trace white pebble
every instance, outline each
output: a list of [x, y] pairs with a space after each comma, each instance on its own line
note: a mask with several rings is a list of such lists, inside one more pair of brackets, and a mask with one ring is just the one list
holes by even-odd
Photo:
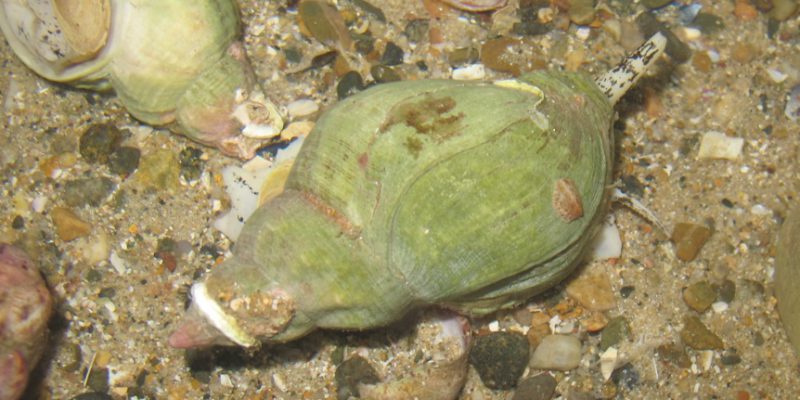
[[761, 204], [756, 204], [751, 207], [751, 213], [758, 216], [767, 216], [772, 214], [772, 211], [767, 207]]
[[42, 196], [36, 196], [31, 203], [31, 208], [34, 212], [39, 213], [43, 212], [48, 200], [46, 197]]
[[306, 117], [315, 113], [319, 110], [319, 106], [312, 100], [308, 99], [299, 99], [292, 102], [287, 105], [287, 112], [291, 118], [297, 118]]
[[600, 359], [601, 374], [606, 381], [610, 378], [614, 370], [617, 366], [618, 352], [616, 348], [612, 346], [606, 349], [606, 351], [601, 354]]
[[569, 335], [550, 335], [544, 337], [532, 356], [530, 365], [532, 368], [565, 371], [573, 369], [578, 367], [581, 359], [581, 342], [577, 337]]
[[736, 160], [741, 154], [744, 142], [743, 138], [730, 137], [721, 132], [713, 131], [708, 131], [702, 137], [697, 159], [721, 159]]
[[234, 386], [229, 375], [227, 374], [221, 374], [219, 378], [220, 378], [220, 384], [223, 386], [228, 387], [232, 387]]
[[721, 313], [727, 310], [729, 306], [728, 303], [722, 301], [718, 301], [718, 302], [713, 303], [711, 307], [712, 307], [713, 311], [717, 313]]
[[452, 79], [457, 80], [480, 80], [485, 78], [486, 74], [485, 68], [483, 64], [473, 64], [455, 69], [452, 72]]
[[496, 319], [488, 324], [488, 329], [489, 327], [490, 332], [499, 332], [500, 328], [499, 323]]

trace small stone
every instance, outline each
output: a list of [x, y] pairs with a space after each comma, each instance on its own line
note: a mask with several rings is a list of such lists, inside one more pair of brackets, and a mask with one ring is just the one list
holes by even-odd
[[108, 165], [111, 172], [117, 175], [124, 177], [130, 176], [138, 167], [141, 153], [140, 150], [134, 147], [126, 146], [122, 146], [112, 153], [109, 159]]
[[618, 344], [629, 336], [629, 329], [627, 320], [621, 315], [610, 320], [607, 326], [602, 332], [599, 347], [603, 351]]
[[588, 333], [595, 333], [601, 331], [607, 326], [609, 322], [603, 313], [597, 312], [591, 314], [588, 318], [580, 322]]
[[403, 63], [404, 59], [404, 52], [402, 48], [401, 48], [393, 42], [389, 41], [386, 45], [383, 54], [381, 58], [381, 64], [389, 66], [399, 65]]
[[643, 0], [642, 3], [644, 6], [650, 9], [654, 9], [666, 6], [672, 2], [672, 0]]
[[692, 58], [692, 64], [695, 69], [703, 73], [707, 73], [711, 71], [712, 67], [712, 62], [707, 52], [703, 51], [698, 51], [700, 52], [695, 52]]
[[206, 162], [202, 159], [203, 153], [201, 149], [193, 147], [185, 147], [179, 154], [180, 174], [186, 181], [193, 181], [199, 179], [202, 174]]
[[735, 44], [731, 54], [732, 59], [740, 63], [745, 64], [749, 63], [757, 56], [757, 51], [755, 47], [749, 43], [744, 42], [740, 42]]
[[541, 369], [567, 371], [578, 367], [581, 357], [581, 342], [577, 337], [569, 335], [550, 335], [543, 338], [541, 342], [534, 352], [530, 364], [531, 368]]
[[514, 388], [528, 363], [530, 350], [527, 338], [521, 334], [509, 332], [497, 332], [478, 337], [470, 353], [469, 360], [478, 373], [483, 383], [487, 388], [504, 390]]
[[720, 350], [724, 348], [724, 343], [717, 335], [712, 332], [702, 323], [698, 317], [694, 316], [686, 316], [684, 320], [684, 327], [680, 333], [681, 338], [686, 345], [696, 350]]
[[358, 384], [372, 384], [379, 383], [380, 379], [378, 374], [374, 368], [367, 360], [360, 356], [355, 356], [346, 360], [337, 367], [335, 373], [335, 379], [337, 386], [337, 398], [341, 400], [346, 400], [351, 397], [359, 397]]
[[720, 358], [720, 363], [723, 365], [730, 366], [735, 365], [741, 363], [742, 359], [738, 354], [735, 348], [732, 348], [725, 351]]
[[629, 298], [631, 294], [635, 291], [635, 287], [633, 286], [623, 286], [620, 290], [620, 296], [624, 299], [625, 299]]
[[734, 15], [739, 19], [743, 21], [751, 21], [758, 17], [758, 12], [756, 8], [751, 4], [749, 0], [736, 0], [734, 7]]
[[370, 68], [370, 73], [375, 81], [375, 82], [379, 83], [383, 83], [394, 82], [402, 80], [400, 74], [393, 68], [388, 66], [382, 65], [375, 65]]
[[568, 284], [566, 288], [567, 295], [574, 299], [584, 307], [592, 311], [606, 311], [616, 306], [616, 301], [609, 277], [605, 274], [593, 273], [595, 274], [582, 274]]
[[87, 205], [94, 207], [100, 206], [107, 197], [112, 193], [115, 188], [115, 184], [111, 179], [103, 177], [104, 178], [87, 178], [68, 181], [64, 184], [64, 191], [63, 198], [65, 203], [71, 207], [81, 208]]
[[109, 372], [107, 368], [100, 367], [94, 366], [91, 370], [89, 374], [87, 382], [87, 386], [96, 392], [107, 392], [109, 387]]
[[74, 212], [67, 208], [59, 207], [55, 207], [51, 212], [51, 217], [56, 228], [56, 232], [60, 239], [66, 242], [82, 237], [86, 236], [92, 231], [92, 225], [80, 219]]
[[688, 287], [683, 290], [683, 301], [692, 309], [701, 313], [706, 311], [716, 300], [717, 294], [713, 287], [706, 281], [700, 281], [688, 286]]
[[713, 14], [701, 12], [700, 11], [693, 21], [691, 25], [699, 29], [702, 33], [707, 34], [712, 34], [721, 30], [725, 28], [725, 25], [723, 21], [719, 16]]
[[594, 0], [571, 0], [568, 12], [569, 17], [572, 22], [577, 25], [587, 25], [594, 21], [595, 17], [595, 4]]
[[501, 72], [506, 72], [516, 76], [520, 74], [525, 61], [519, 51], [520, 41], [516, 39], [508, 37], [501, 37], [488, 40], [481, 46], [480, 53], [480, 61], [487, 67], [493, 70]]
[[300, 2], [298, 6], [298, 16], [301, 23], [301, 32], [311, 36], [327, 46], [334, 47], [340, 46], [344, 49], [350, 49], [352, 42], [349, 32], [345, 24], [344, 19], [337, 9], [326, 1], [320, 0], [306, 0]]
[[19, 215], [16, 215], [13, 219], [11, 225], [12, 228], [16, 230], [20, 230], [24, 228], [25, 224], [25, 221], [23, 217]]
[[107, 164], [111, 155], [119, 145], [123, 139], [123, 133], [116, 127], [109, 124], [93, 124], [83, 134], [80, 139], [79, 150], [83, 159], [92, 164]]
[[517, 387], [511, 400], [548, 400], [552, 398], [556, 388], [557, 382], [551, 374], [547, 373], [543, 373], [535, 376], [526, 378], [521, 381]]
[[365, 86], [361, 77], [357, 71], [349, 71], [342, 76], [339, 81], [336, 88], [338, 99], [341, 100], [365, 89]]
[[681, 368], [689, 368], [691, 365], [691, 361], [685, 351], [683, 346], [680, 346], [673, 343], [668, 344], [663, 344], [656, 349], [656, 355], [659, 359]]
[[173, 151], [166, 149], [159, 149], [152, 153], [144, 156], [140, 163], [139, 169], [136, 174], [139, 183], [146, 187], [162, 191], [169, 191], [176, 190], [179, 186], [179, 182], [180, 166], [178, 158]]
[[413, 19], [408, 22], [404, 30], [404, 34], [407, 36], [409, 43], [419, 43], [427, 40], [429, 32], [430, 23], [428, 19], [424, 19], [416, 18], [418, 19]]
[[471, 64], [475, 63], [480, 59], [480, 55], [478, 50], [472, 46], [467, 47], [461, 47], [448, 52], [447, 55], [447, 59], [448, 63], [452, 66], [457, 66], [467, 64]]
[[[531, 1], [529, 2], [521, 2], [517, 12], [520, 22], [513, 24], [512, 32], [518, 35], [527, 35], [532, 36], [545, 34], [553, 29], [554, 23], [551, 21], [543, 21], [538, 18], [539, 11], [543, 9], [549, 9], [549, 2]], [[564, 17], [566, 24], [569, 25], [569, 19]]]
[[729, 279], [724, 279], [721, 284], [716, 287], [718, 299], [726, 303], [731, 303], [735, 299], [736, 289], [736, 283]]
[[691, 223], [677, 223], [674, 228], [671, 237], [671, 239], [675, 245], [676, 256], [681, 260], [686, 262], [694, 260], [702, 247], [710, 237], [712, 233], [711, 229], [705, 226]]
[[790, 17], [797, 11], [798, 7], [798, 2], [795, 0], [773, 0], [773, 7], [769, 14], [771, 19], [778, 21], [782, 21], [786, 20]]
[[632, 390], [640, 381], [640, 374], [636, 370], [632, 364], [627, 363], [622, 366], [614, 370], [611, 376], [611, 380], [618, 386], [622, 387], [628, 390]]

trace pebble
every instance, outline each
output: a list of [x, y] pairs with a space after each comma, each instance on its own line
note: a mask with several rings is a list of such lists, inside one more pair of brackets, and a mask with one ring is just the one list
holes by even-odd
[[355, 356], [346, 360], [337, 366], [335, 373], [335, 379], [337, 386], [337, 398], [341, 400], [346, 400], [351, 397], [359, 397], [358, 388], [358, 384], [372, 384], [379, 383], [380, 379], [378, 373], [374, 368], [367, 360], [360, 356]]
[[307, 117], [319, 111], [319, 107], [316, 102], [310, 99], [298, 99], [286, 105], [287, 112], [291, 118], [295, 119], [298, 118]]
[[751, 21], [758, 17], [758, 12], [756, 8], [750, 3], [750, 0], [736, 0], [734, 7], [734, 14], [739, 20], [746, 21]]
[[658, 32], [662, 32], [667, 39], [665, 51], [675, 63], [684, 63], [690, 59], [692, 52], [688, 45], [683, 42], [662, 22], [657, 19], [652, 13], [644, 12], [639, 15], [636, 19], [637, 25], [645, 37], [649, 37]]
[[99, 367], [95, 365], [91, 370], [88, 377], [87, 382], [87, 386], [96, 392], [107, 392], [109, 387], [109, 373], [108, 369], [103, 367]]
[[402, 78], [398, 72], [393, 68], [388, 66], [382, 65], [374, 65], [370, 68], [370, 72], [375, 82], [379, 83], [383, 83], [394, 82], [402, 80]]
[[72, 180], [65, 182], [64, 187], [63, 199], [66, 204], [71, 207], [81, 208], [87, 205], [94, 207], [100, 206], [103, 202], [114, 190], [116, 185], [111, 179], [103, 177], [101, 178], [85, 178]]
[[681, 260], [687, 262], [694, 260], [705, 243], [710, 237], [712, 233], [711, 229], [706, 226], [690, 223], [683, 222], [675, 225], [671, 237], [675, 247], [676, 256]]
[[578, 367], [581, 357], [581, 342], [577, 337], [570, 335], [550, 335], [543, 338], [541, 342], [532, 355], [530, 365], [532, 368], [541, 369], [567, 371]]
[[487, 67], [495, 71], [509, 73], [515, 76], [520, 74], [525, 61], [518, 51], [521, 42], [515, 38], [505, 37], [499, 37], [497, 38], [488, 40], [481, 46], [480, 53], [480, 61]]
[[616, 307], [616, 301], [609, 277], [605, 274], [595, 273], [591, 274], [582, 274], [568, 284], [566, 288], [567, 295], [575, 300], [588, 310], [595, 311], [605, 311]]
[[308, 34], [327, 46], [334, 47], [340, 46], [345, 49], [349, 49], [352, 43], [351, 37], [345, 23], [344, 19], [337, 9], [326, 1], [320, 0], [306, 0], [298, 3], [298, 14], [301, 24], [301, 31]]
[[720, 350], [724, 348], [724, 344], [722, 340], [705, 326], [697, 316], [686, 316], [684, 319], [684, 326], [680, 333], [680, 337], [686, 345], [696, 350]]
[[696, 16], [692, 22], [691, 26], [695, 27], [705, 34], [712, 34], [720, 31], [726, 27], [722, 19], [718, 16], [713, 14], [701, 12]]
[[785, 109], [784, 114], [789, 120], [794, 121], [798, 121], [800, 118], [800, 84], [797, 84], [791, 89], [787, 95]]
[[673, 343], [664, 344], [657, 347], [655, 353], [658, 358], [664, 361], [681, 368], [689, 368], [691, 365], [691, 361], [683, 347]]
[[152, 153], [144, 156], [141, 161], [136, 177], [139, 183], [143, 186], [161, 191], [169, 191], [176, 190], [179, 186], [180, 165], [178, 157], [172, 150], [166, 149], [158, 149]]
[[23, 217], [19, 215], [16, 215], [13, 219], [11, 225], [12, 229], [19, 230], [23, 229], [25, 225], [25, 221]]
[[797, 11], [798, 7], [798, 2], [795, 0], [772, 0], [773, 7], [770, 11], [770, 18], [778, 21], [782, 21], [786, 20], [790, 17]]
[[610, 347], [615, 346], [625, 339], [629, 336], [629, 330], [628, 321], [621, 315], [610, 320], [605, 329], [603, 329], [599, 345], [599, 349], [604, 351]]
[[577, 25], [587, 25], [594, 21], [595, 17], [595, 13], [594, 0], [571, 0], [568, 12], [569, 17], [572, 22]]
[[502, 390], [514, 388], [528, 364], [530, 348], [527, 338], [521, 334], [510, 332], [495, 332], [477, 338], [469, 356], [469, 361], [478, 373], [483, 383], [487, 388], [495, 390]]
[[730, 366], [735, 365], [741, 363], [742, 359], [738, 354], [736, 348], [732, 348], [725, 351], [720, 358], [720, 363], [723, 365]]
[[721, 132], [715, 131], [708, 131], [702, 137], [697, 157], [699, 159], [719, 159], [734, 160], [738, 159], [742, 151], [745, 139], [741, 138], [731, 137]]
[[[521, 2], [517, 14], [520, 18], [520, 22], [513, 24], [512, 32], [518, 35], [527, 35], [529, 36], [542, 35], [552, 30], [554, 24], [551, 22], [545, 22], [538, 20], [539, 10], [549, 8], [549, 4], [535, 1], [528, 2]], [[569, 22], [567, 19], [567, 25]]]
[[130, 176], [138, 167], [141, 155], [140, 149], [128, 146], [121, 146], [110, 155], [108, 163], [110, 171], [114, 174], [124, 177]]
[[531, 377], [527, 377], [520, 382], [516, 389], [512, 400], [548, 400], [553, 397], [557, 384], [556, 380], [550, 373], [544, 373]]
[[201, 176], [205, 166], [205, 162], [203, 159], [203, 150], [192, 146], [182, 149], [178, 156], [180, 167], [180, 174], [185, 180], [190, 182], [199, 179]]
[[383, 54], [381, 58], [381, 64], [389, 66], [399, 65], [403, 63], [404, 59], [404, 53], [403, 49], [393, 42], [389, 41], [386, 45]]
[[104, 164], [108, 163], [110, 156], [117, 148], [123, 140], [123, 134], [116, 126], [108, 124], [102, 123], [100, 124], [94, 124], [88, 127], [86, 131], [81, 135], [79, 143], [79, 151], [83, 159], [92, 164]]
[[365, 89], [364, 83], [359, 73], [355, 71], [349, 71], [342, 76], [337, 84], [336, 88], [338, 99], [341, 100]]
[[640, 381], [640, 375], [633, 365], [631, 363], [627, 363], [614, 370], [611, 376], [611, 380], [616, 384], [628, 390], [632, 390]]
[[709, 309], [716, 300], [717, 296], [717, 293], [711, 285], [706, 281], [700, 281], [686, 287], [683, 291], [683, 300], [692, 310], [702, 313]]
[[404, 29], [404, 33], [408, 39], [409, 43], [419, 43], [427, 40], [429, 32], [430, 24], [429, 20], [427, 19], [416, 18], [409, 21], [406, 25]]
[[92, 225], [82, 220], [70, 209], [62, 207], [54, 207], [51, 212], [51, 217], [56, 228], [56, 232], [60, 239], [66, 242], [82, 237], [86, 236], [92, 231]]

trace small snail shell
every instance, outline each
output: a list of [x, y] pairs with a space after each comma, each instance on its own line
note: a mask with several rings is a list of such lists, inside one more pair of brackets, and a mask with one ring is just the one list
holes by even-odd
[[570, 275], [606, 215], [611, 181], [613, 105], [664, 49], [664, 36], [654, 36], [623, 63], [595, 81], [579, 73], [537, 71], [513, 80], [490, 83], [437, 80], [397, 82], [379, 85], [342, 101], [323, 115], [305, 141], [285, 185], [285, 191], [257, 209], [243, 227], [232, 257], [209, 272], [205, 280], [192, 286], [193, 303], [182, 325], [169, 340], [177, 348], [222, 343], [253, 346], [261, 342], [286, 342], [318, 328], [366, 329], [394, 322], [416, 306], [437, 305], [468, 315], [482, 315], [519, 304]]
[[260, 89], [238, 38], [240, 34], [238, 10], [233, 0], [3, 0], [0, 4], [0, 28], [16, 53], [25, 64], [46, 79], [96, 90], [113, 89], [127, 109], [135, 118], [152, 125], [166, 125], [198, 142], [220, 148], [226, 154], [250, 159], [262, 140], [280, 133], [283, 122], [277, 110]]

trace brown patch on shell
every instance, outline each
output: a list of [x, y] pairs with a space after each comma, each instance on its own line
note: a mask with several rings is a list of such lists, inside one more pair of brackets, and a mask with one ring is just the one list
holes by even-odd
[[580, 194], [574, 182], [569, 178], [562, 178], [555, 181], [552, 197], [552, 206], [557, 215], [563, 220], [568, 223], [583, 216], [583, 209]]

